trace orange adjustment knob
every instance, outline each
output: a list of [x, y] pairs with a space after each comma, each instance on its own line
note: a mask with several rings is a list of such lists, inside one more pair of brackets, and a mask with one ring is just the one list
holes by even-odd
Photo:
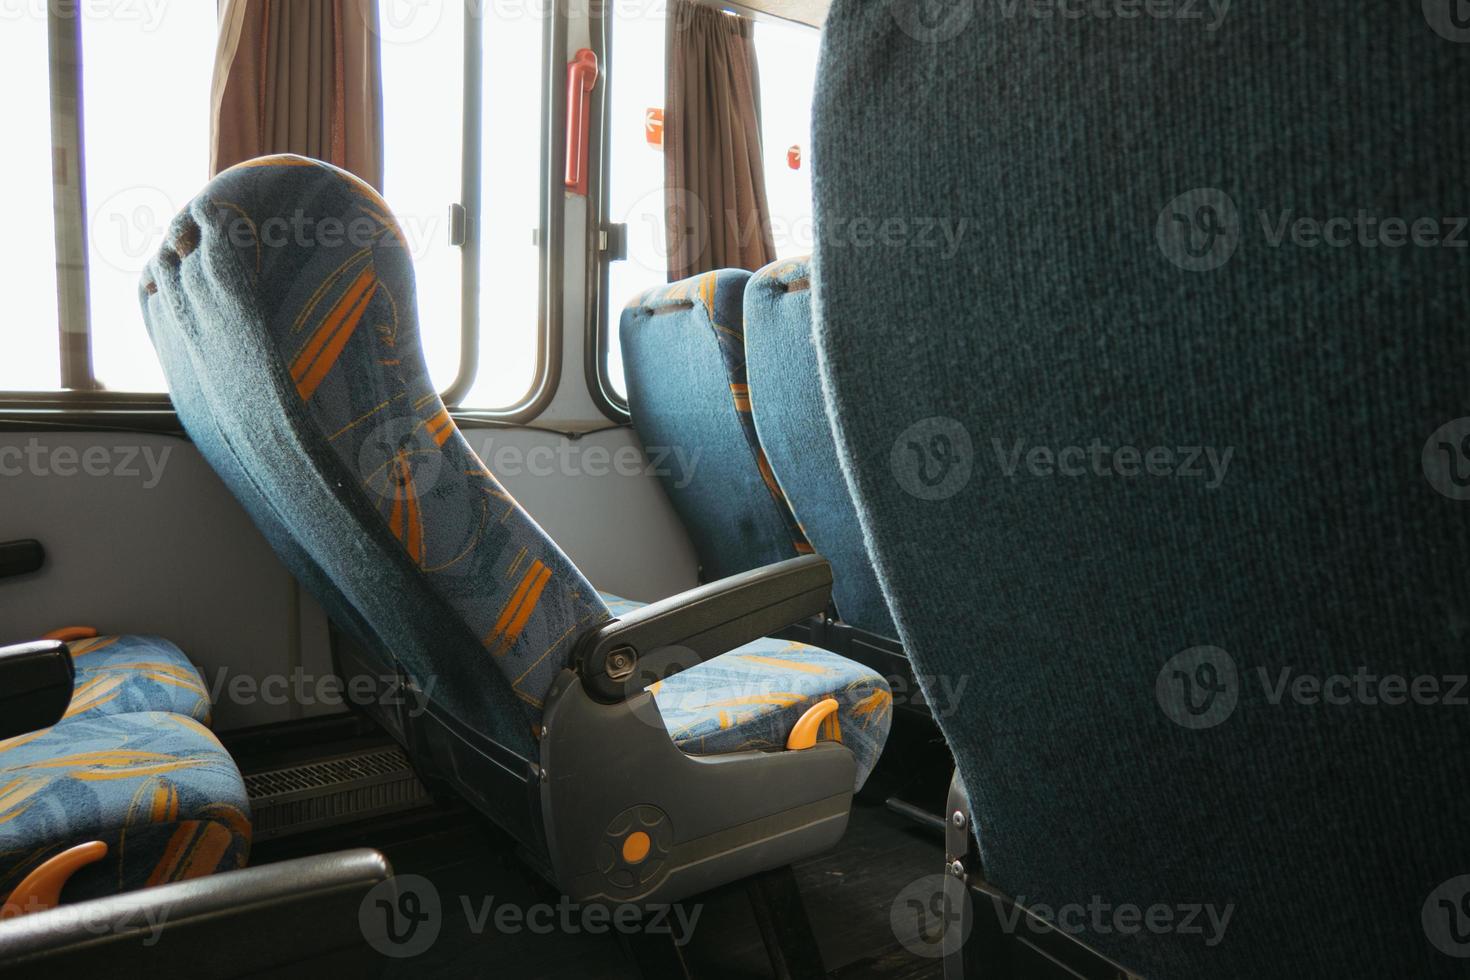
[[75, 871], [105, 858], [109, 846], [100, 840], [75, 846], [52, 857], [35, 869], [20, 882], [0, 909], [0, 920], [53, 908], [59, 904], [61, 892]]
[[787, 750], [800, 750], [812, 748], [816, 744], [818, 729], [823, 721], [839, 709], [838, 701], [830, 697], [813, 705], [799, 718], [789, 735], [786, 744]]
[[66, 643], [86, 639], [92, 639], [99, 635], [96, 628], [82, 626], [75, 626], [71, 627], [65, 627], [45, 634], [41, 639]]
[[651, 847], [651, 840], [648, 834], [642, 831], [636, 831], [625, 838], [622, 847], [622, 858], [628, 864], [637, 864], [643, 861], [649, 854]]

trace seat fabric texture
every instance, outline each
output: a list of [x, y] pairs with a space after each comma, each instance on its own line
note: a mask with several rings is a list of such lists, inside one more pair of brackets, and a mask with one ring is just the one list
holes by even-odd
[[646, 291], [623, 310], [620, 333], [629, 407], [636, 430], [663, 485], [694, 544], [704, 580], [710, 581], [812, 552], [811, 547], [785, 499], [763, 451], [753, 421], [747, 380], [742, 300], [750, 272], [726, 269]]
[[405, 669], [439, 711], [525, 755], [535, 754], [530, 735], [554, 676], [567, 665], [577, 635], [607, 618], [606, 608], [570, 561], [501, 487], [466, 443], [438, 396], [421, 354], [411, 262], [400, 227], [376, 192], [348, 173], [303, 157], [279, 156], [244, 163], [221, 174], [175, 219], [164, 246], [145, 272], [139, 298], [182, 422], [285, 562], [333, 616], [389, 669]]
[[745, 341], [750, 397], [756, 429], [778, 483], [813, 547], [833, 566], [833, 601], [841, 620], [852, 626], [883, 637], [898, 637], [864, 541], [861, 525], [842, 471], [822, 391], [813, 333], [810, 259], [781, 260], [756, 272], [745, 289]]
[[[794, 723], [813, 705], [828, 698], [836, 699], [840, 708], [819, 726], [818, 740], [842, 742], [854, 755], [857, 767], [856, 788], [861, 788], [880, 756], [892, 719], [892, 695], [886, 679], [870, 669], [838, 655], [808, 645], [772, 638], [762, 638], [679, 672], [649, 687], [671, 737], [681, 750], [692, 755], [714, 755], [753, 750], [782, 750]], [[601, 593], [615, 616], [622, 616], [646, 604]]]
[[[1470, 713], [1445, 701], [1465, 672], [1470, 505], [1463, 500], [1470, 295], [1463, 218], [1470, 214], [1470, 48], [1449, 3], [1236, 4], [1210, 18], [1007, 17], [994, 5], [834, 0], [824, 33], [814, 117], [817, 351], [844, 467], [885, 594], [919, 678], [984, 676], [940, 723], [968, 790], [988, 882], [1029, 905], [1052, 909], [1075, 936], [1148, 978], [1463, 976], [1470, 863], [1463, 768]], [[852, 246], [857, 221], [891, 229], [890, 244]]]
[[159, 711], [184, 715], [206, 725], [210, 723], [211, 703], [209, 692], [197, 667], [172, 643], [160, 637], [144, 635], [100, 636], [72, 641], [67, 644], [75, 667], [75, 679], [72, 699], [65, 718]]
[[42, 862], [75, 845], [100, 840], [109, 846], [104, 860], [77, 871], [63, 891], [63, 901], [75, 901], [244, 867], [248, 857], [251, 837], [249, 802], [239, 769], [211, 732], [193, 718], [162, 712], [72, 716], [50, 728], [0, 742], [0, 894], [6, 894]]

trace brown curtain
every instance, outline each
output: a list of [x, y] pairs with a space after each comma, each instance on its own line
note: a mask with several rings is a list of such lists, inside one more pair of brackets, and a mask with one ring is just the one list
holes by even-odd
[[352, 172], [381, 191], [383, 163], [380, 58], [376, 0], [223, 0], [212, 90], [212, 174], [257, 156], [289, 152], [324, 160]]
[[765, 186], [760, 129], [758, 72], [752, 21], [686, 0], [673, 0], [669, 7], [668, 64], [664, 131], [669, 278], [671, 282], [718, 268], [756, 269], [776, 259]]

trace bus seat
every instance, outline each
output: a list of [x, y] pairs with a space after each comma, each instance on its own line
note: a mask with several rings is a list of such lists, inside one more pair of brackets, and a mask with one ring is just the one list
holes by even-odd
[[70, 902], [242, 867], [248, 856], [251, 834], [248, 798], [240, 771], [215, 737], [195, 717], [164, 711], [129, 711], [123, 698], [75, 711], [76, 668], [67, 642], [56, 638], [0, 648], [0, 692], [5, 698], [0, 743], [0, 919], [43, 910], [58, 901]]
[[[671, 736], [681, 750], [694, 755], [717, 755], [735, 751], [780, 749], [797, 720], [819, 699], [836, 698], [839, 710], [824, 719], [818, 737], [842, 743], [853, 752], [857, 766], [856, 785], [861, 788], [881, 755], [892, 718], [893, 696], [883, 676], [863, 664], [804, 643], [764, 636], [718, 657], [654, 683], [650, 687]], [[600, 595], [614, 616], [623, 616], [647, 605], [604, 592]]]
[[73, 627], [50, 635], [67, 643], [75, 668], [75, 687], [66, 717], [158, 711], [182, 715], [209, 726], [211, 717], [211, 698], [199, 670], [176, 645], [161, 637], [146, 635], [98, 635], [95, 630]]
[[[1353, 0], [1342, 5], [1238, 4], [1217, 20], [1010, 17], [982, 5], [834, 0], [825, 29], [814, 116], [816, 341], [830, 417], [881, 583], [916, 673], [984, 676], [941, 724], [969, 798], [986, 888], [1056, 911], [1054, 923], [1139, 976], [1200, 978], [1463, 975], [1467, 868], [1462, 753], [1470, 716], [1442, 700], [1464, 671], [1465, 569], [1470, 519], [1454, 466], [1465, 419], [1470, 284], [1460, 232], [1470, 211], [1469, 57], [1444, 6]], [[887, 244], [853, 245], [857, 223], [883, 229]]]
[[833, 601], [842, 622], [879, 638], [898, 637], [864, 542], [861, 524], [844, 478], [822, 393], [817, 358], [812, 336], [812, 270], [808, 257], [775, 262], [756, 272], [745, 290], [745, 343], [753, 419], [773, 473], [814, 548], [834, 567]]
[[[378, 714], [428, 780], [452, 787], [543, 858], [563, 891], [577, 899], [668, 900], [791, 861], [829, 845], [841, 834], [862, 768], [849, 723], [827, 725], [822, 739], [756, 752], [756, 739], [708, 740], [714, 759], [681, 752], [649, 686], [681, 676], [703, 705], [795, 693], [804, 706], [787, 739], [861, 679], [867, 686], [867, 739], [881, 745], [888, 721], [874, 708], [888, 691], [881, 678], [850, 669], [824, 674], [787, 662], [729, 671], [716, 658], [823, 608], [830, 594], [831, 568], [815, 555], [764, 566], [614, 617], [577, 568], [508, 495], [468, 446], [430, 380], [419, 343], [412, 267], [396, 220], [376, 192], [344, 171], [300, 157], [276, 156], [238, 165], [216, 177], [175, 220], [140, 284], [140, 300], [181, 420], [195, 442], [285, 561], [325, 606], [338, 628], [338, 669], [383, 680], [387, 689]], [[648, 821], [654, 849], [620, 849], [638, 821]]]
[[623, 311], [620, 331], [629, 406], [635, 428], [674, 507], [694, 542], [704, 580], [709, 580], [812, 552], [775, 479], [756, 434], [747, 384], [742, 302], [750, 272], [725, 269], [649, 290], [632, 301]]

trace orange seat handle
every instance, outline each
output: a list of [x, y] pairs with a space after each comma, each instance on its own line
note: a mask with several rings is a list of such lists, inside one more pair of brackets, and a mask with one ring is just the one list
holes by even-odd
[[827, 698], [809, 707], [798, 720], [789, 734], [786, 744], [787, 750], [799, 750], [810, 749], [816, 744], [818, 730], [822, 722], [829, 716], [838, 711], [839, 705], [836, 699]]
[[54, 908], [60, 904], [60, 893], [74, 873], [80, 869], [103, 859], [108, 851], [108, 845], [98, 840], [72, 847], [48, 859], [26, 876], [12, 892], [0, 911], [0, 920]]
[[50, 641], [56, 641], [67, 643], [98, 637], [99, 633], [96, 628], [83, 626], [73, 626], [54, 630], [44, 635], [42, 639]]

